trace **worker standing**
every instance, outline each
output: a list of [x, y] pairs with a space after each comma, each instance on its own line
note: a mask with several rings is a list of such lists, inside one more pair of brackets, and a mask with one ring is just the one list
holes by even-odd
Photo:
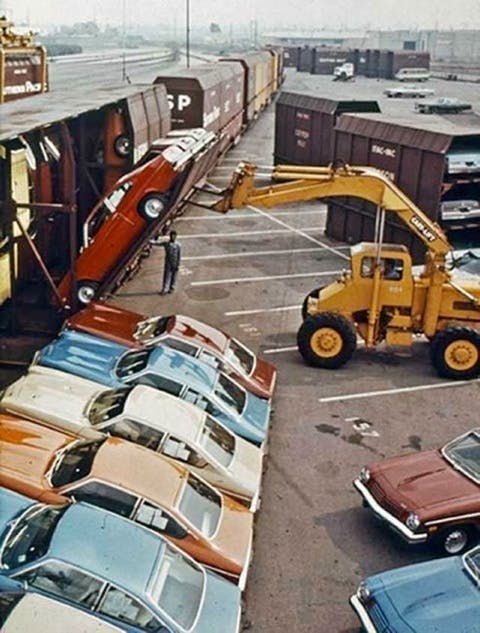
[[174, 291], [181, 260], [181, 244], [177, 240], [177, 232], [173, 230], [169, 233], [169, 238], [167, 241], [163, 240], [152, 240], [152, 244], [155, 246], [162, 246], [165, 250], [165, 259], [162, 290], [159, 294], [163, 295]]

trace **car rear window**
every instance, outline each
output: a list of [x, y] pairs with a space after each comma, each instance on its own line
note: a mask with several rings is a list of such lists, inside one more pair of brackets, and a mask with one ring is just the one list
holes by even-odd
[[226, 405], [235, 410], [238, 414], [242, 414], [244, 410], [246, 402], [246, 395], [244, 391], [230, 379], [223, 374], [220, 374], [215, 390], [215, 393], [219, 399], [223, 401]]
[[203, 447], [217, 462], [226, 467], [231, 464], [235, 450], [235, 439], [232, 433], [215, 421], [214, 419], [207, 415], [202, 432], [200, 443]]
[[234, 365], [240, 369], [242, 373], [250, 375], [253, 370], [255, 363], [255, 358], [252, 353], [237, 341], [235, 339], [231, 339], [227, 351], [227, 355], [230, 361]]
[[106, 438], [100, 440], [92, 441], [82, 440], [74, 442], [58, 452], [51, 470], [48, 475], [50, 482], [53, 487], [60, 487], [79, 480], [87, 476], [90, 472], [96, 455]]
[[179, 505], [179, 509], [183, 516], [193, 525], [208, 538], [212, 538], [217, 530], [220, 518], [222, 505], [221, 497], [215, 489], [207, 485], [199, 479], [194, 474], [189, 474], [188, 479], [184, 488]]

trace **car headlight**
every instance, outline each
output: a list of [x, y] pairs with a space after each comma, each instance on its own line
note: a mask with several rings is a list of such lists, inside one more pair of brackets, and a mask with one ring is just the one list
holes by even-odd
[[419, 527], [421, 523], [421, 522], [417, 514], [413, 513], [410, 513], [407, 518], [406, 521], [406, 526], [413, 531], [416, 531]]
[[370, 478], [370, 472], [368, 468], [367, 467], [363, 467], [360, 472], [359, 478], [362, 483], [366, 484], [369, 482]]
[[363, 582], [361, 582], [359, 586], [357, 591], [357, 595], [360, 601], [364, 604], [368, 603], [370, 601], [371, 597], [371, 592], [367, 585]]

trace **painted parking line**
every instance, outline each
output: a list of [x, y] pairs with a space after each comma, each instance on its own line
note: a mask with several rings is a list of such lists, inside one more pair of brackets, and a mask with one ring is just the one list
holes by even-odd
[[[182, 257], [182, 261], [188, 261], [186, 260], [195, 261], [221, 259], [226, 259], [240, 257], [250, 257], [278, 255], [298, 253], [320, 252], [325, 249], [322, 247], [314, 247], [310, 248], [286, 249], [263, 250], [257, 251], [247, 251], [228, 253], [206, 255], [190, 256]], [[350, 246], [341, 246], [337, 249], [343, 249], [350, 250]]]
[[347, 400], [350, 400], [397, 394], [406, 393], [436, 389], [440, 389], [454, 387], [458, 387], [480, 382], [480, 378], [473, 380], [469, 380], [433, 383], [425, 385], [420, 385], [409, 387], [380, 390], [367, 392], [355, 393], [320, 398], [318, 402], [324, 403]]
[[205, 286], [227, 284], [247, 282], [253, 282], [274, 280], [307, 277], [317, 277], [338, 275], [342, 270], [335, 270], [333, 271], [327, 271], [304, 273], [294, 273], [278, 275], [268, 276], [244, 277], [232, 278], [228, 278], [212, 280], [197, 281], [191, 282], [190, 286]]
[[[206, 238], [229, 237], [239, 237], [253, 235], [278, 234], [284, 234], [291, 233], [292, 229], [270, 229], [268, 230], [260, 230], [218, 233], [214, 232], [195, 234], [190, 234], [182, 235], [182, 241], [186, 239]], [[320, 227], [309, 227], [302, 230], [304, 231], [322, 231], [324, 227]], [[326, 250], [333, 250], [332, 248], [312, 238], [313, 241], [325, 247]], [[302, 235], [302, 231], [294, 231], [301, 235]], [[302, 236], [310, 238], [306, 233]], [[348, 258], [342, 254], [342, 257]]]
[[[183, 217], [176, 218], [175, 222], [188, 222], [200, 220], [205, 220], [209, 221], [218, 220], [232, 220], [246, 218], [258, 218], [258, 213], [244, 213], [238, 212], [230, 215], [226, 214], [220, 215], [214, 212], [210, 215], [203, 215]], [[326, 213], [326, 209], [319, 210], [288, 211], [278, 212], [278, 216], [291, 216], [298, 217], [308, 215], [321, 215]]]
[[350, 257], [339, 251], [335, 248], [330, 246], [324, 242], [313, 237], [305, 232], [312, 229], [297, 229], [279, 219], [271, 214], [251, 205], [248, 205], [248, 209], [249, 208], [257, 212], [261, 215], [265, 217], [269, 218], [274, 222], [289, 229], [292, 232], [302, 236], [311, 241], [319, 245], [340, 257], [346, 260], [350, 260]]
[[295, 351], [298, 349], [297, 345], [291, 345], [293, 346], [289, 346], [274, 348], [263, 350], [262, 354], [266, 354], [267, 355], [283, 353], [288, 352]]
[[260, 309], [242, 310], [225, 312], [224, 315], [227, 316], [232, 316], [249, 315], [267, 313], [281, 312], [286, 311], [297, 310], [301, 308], [301, 304], [296, 305], [285, 306], [270, 308]]

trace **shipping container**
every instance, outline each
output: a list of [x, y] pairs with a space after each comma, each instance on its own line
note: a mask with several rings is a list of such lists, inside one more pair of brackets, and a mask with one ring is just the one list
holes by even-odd
[[299, 60], [300, 55], [301, 47], [295, 46], [291, 46], [293, 47], [288, 47], [284, 48], [283, 57], [284, 67], [290, 67], [297, 68]]
[[333, 75], [334, 68], [345, 63], [354, 62], [354, 52], [351, 50], [346, 50], [334, 48], [317, 47], [314, 51], [311, 72], [313, 74]]
[[366, 75], [367, 61], [367, 51], [360, 49], [354, 49], [353, 56], [353, 60], [355, 72], [356, 75]]
[[12, 101], [48, 91], [48, 74], [46, 49], [42, 46], [35, 43], [33, 33], [22, 35], [16, 33], [13, 29], [13, 24], [4, 17], [0, 17], [0, 28], [1, 32], [0, 43], [0, 103]]
[[380, 112], [377, 101], [336, 100], [309, 95], [282, 91], [276, 103], [275, 138], [274, 160], [276, 164], [322, 165], [330, 163], [335, 157], [333, 151], [333, 138], [335, 124], [338, 116], [346, 112]]
[[398, 50], [400, 51], [385, 50], [380, 51], [379, 77], [389, 79], [394, 79], [399, 70], [403, 68], [421, 68], [429, 70], [430, 66], [430, 53], [426, 52], [421, 52]]
[[261, 111], [265, 106], [270, 95], [270, 53], [264, 51], [262, 52], [249, 53], [239, 57], [232, 57], [222, 58], [218, 61], [223, 63], [234, 62], [239, 62], [242, 66], [244, 70], [244, 88], [243, 121], [244, 125], [248, 125]]
[[315, 53], [315, 49], [308, 46], [303, 46], [299, 51], [297, 63], [297, 71], [310, 73], [312, 70]]
[[[480, 171], [472, 173], [452, 173], [448, 166], [454, 157], [467, 154], [480, 156], [480, 115], [467, 115], [460, 117], [431, 116], [419, 119], [414, 113], [393, 119], [391, 115], [373, 114], [345, 114], [339, 118], [335, 127], [334, 142], [334, 156], [352, 165], [368, 165], [378, 168], [390, 178], [434, 221], [438, 221], [441, 200], [464, 199], [467, 188], [469, 196], [480, 200]], [[371, 204], [352, 198], [345, 198], [329, 204], [327, 232], [331, 237], [353, 243], [373, 238], [371, 230], [375, 210]], [[388, 218], [386, 240], [406, 244], [411, 250], [416, 261], [422, 260], [424, 253], [423, 244], [412, 236], [399, 222]]]

